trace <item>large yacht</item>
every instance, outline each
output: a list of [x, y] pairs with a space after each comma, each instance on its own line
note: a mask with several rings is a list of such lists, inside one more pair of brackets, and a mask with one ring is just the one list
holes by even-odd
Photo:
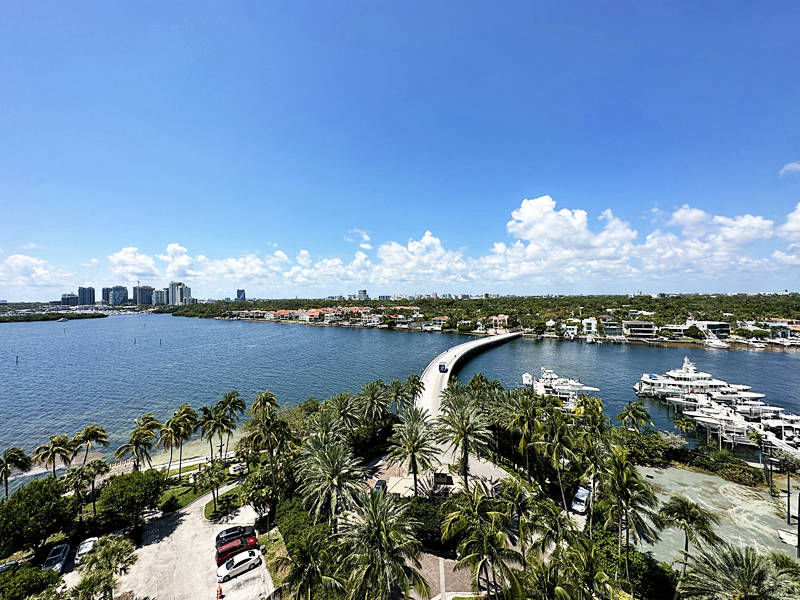
[[523, 385], [530, 387], [539, 395], [557, 396], [563, 400], [567, 401], [576, 399], [578, 396], [598, 392], [599, 388], [594, 387], [583, 384], [579, 379], [563, 377], [556, 374], [554, 370], [543, 367], [541, 367], [541, 374], [539, 378], [534, 378], [532, 374], [526, 372], [522, 376]]
[[[682, 368], [670, 370], [664, 375], [648, 373], [643, 374], [640, 380], [633, 386], [637, 396], [660, 398], [681, 397], [686, 394], [703, 393], [714, 393], [730, 387], [728, 383], [722, 380], [714, 379], [711, 374], [703, 372], [697, 370], [695, 365], [685, 356]], [[748, 390], [748, 386], [738, 386]]]

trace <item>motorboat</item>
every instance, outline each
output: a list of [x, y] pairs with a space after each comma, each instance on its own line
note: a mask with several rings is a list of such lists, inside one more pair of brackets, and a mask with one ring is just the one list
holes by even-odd
[[582, 395], [598, 392], [599, 388], [586, 385], [576, 378], [561, 377], [552, 369], [541, 367], [541, 373], [539, 378], [535, 378], [529, 373], [522, 374], [522, 381], [524, 386], [532, 388], [537, 394], [542, 395], [556, 396], [564, 400], [570, 400]]

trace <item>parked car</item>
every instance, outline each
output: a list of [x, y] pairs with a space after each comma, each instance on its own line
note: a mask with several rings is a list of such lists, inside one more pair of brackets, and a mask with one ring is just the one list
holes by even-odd
[[98, 540], [98, 537], [90, 537], [82, 542], [78, 547], [75, 557], [75, 565], [79, 565], [83, 559], [92, 549], [94, 545]]
[[439, 372], [444, 373], [448, 371], [446, 362], [440, 362], [438, 366], [439, 370]]
[[220, 566], [234, 556], [247, 550], [250, 550], [258, 547], [258, 539], [254, 536], [238, 538], [223, 545], [218, 548], [215, 556], [217, 566]]
[[218, 568], [217, 573], [217, 579], [219, 583], [226, 582], [243, 573], [251, 570], [257, 567], [261, 562], [261, 557], [259, 552], [255, 550], [248, 550], [248, 551], [240, 553], [230, 559], [223, 565]]
[[387, 481], [383, 479], [378, 479], [376, 482], [374, 489], [377, 491], [381, 491], [385, 492], [387, 489]]
[[229, 468], [229, 473], [232, 475], [241, 475], [247, 471], [247, 463], [234, 463]]
[[590, 496], [590, 490], [584, 487], [579, 487], [573, 499], [571, 507], [572, 511], [583, 515], [586, 512], [588, 503]]
[[65, 543], [64, 544], [60, 544], [52, 548], [47, 558], [42, 566], [43, 570], [51, 569], [61, 574], [63, 570], [70, 551], [70, 546]]
[[221, 531], [216, 537], [215, 547], [218, 548], [223, 545], [238, 538], [254, 536], [256, 535], [254, 526], [234, 526]]
[[13, 568], [19, 564], [18, 561], [10, 561], [0, 565], [0, 574], [1, 574]]

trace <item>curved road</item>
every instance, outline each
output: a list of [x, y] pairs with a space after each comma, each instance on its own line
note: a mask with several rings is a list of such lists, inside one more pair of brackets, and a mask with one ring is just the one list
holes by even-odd
[[[438, 355], [425, 369], [421, 377], [424, 387], [423, 392], [417, 400], [417, 406], [426, 409], [433, 420], [439, 417], [441, 394], [446, 387], [453, 369], [468, 356], [481, 351], [481, 348], [487, 348], [504, 343], [522, 335], [521, 332], [508, 333], [484, 337], [469, 341], [455, 346]], [[447, 365], [447, 371], [443, 373], [439, 371], [439, 365], [442, 361]]]

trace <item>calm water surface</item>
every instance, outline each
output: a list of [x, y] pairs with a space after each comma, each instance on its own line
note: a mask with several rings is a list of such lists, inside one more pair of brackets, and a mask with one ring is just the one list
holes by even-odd
[[[134, 418], [151, 409], [160, 420], [168, 417], [181, 401], [197, 406], [215, 402], [224, 392], [235, 388], [248, 400], [266, 387], [274, 391], [283, 404], [293, 405], [312, 396], [322, 399], [343, 391], [356, 392], [363, 382], [376, 379], [406, 378], [410, 373], [419, 372], [441, 351], [466, 339], [459, 335], [178, 318], [167, 315], [135, 315], [63, 323], [45, 322], [0, 324], [0, 448], [18, 445], [29, 450], [55, 432], [73, 434], [92, 421], [106, 426], [114, 448], [125, 438]], [[680, 366], [685, 354], [701, 368], [731, 382], [745, 383], [768, 395], [768, 399], [800, 413], [800, 353], [756, 352], [652, 347], [632, 345], [590, 345], [579, 343], [518, 339], [478, 356], [464, 365], [459, 377], [465, 379], [480, 371], [510, 387], [519, 385], [523, 371], [537, 374], [541, 365], [553, 368], [560, 374], [580, 377], [585, 383], [598, 387], [610, 415], [615, 416], [626, 402], [634, 397], [631, 387], [645, 371], [660, 373]], [[661, 428], [670, 426], [664, 409], [651, 405], [655, 423]]]

